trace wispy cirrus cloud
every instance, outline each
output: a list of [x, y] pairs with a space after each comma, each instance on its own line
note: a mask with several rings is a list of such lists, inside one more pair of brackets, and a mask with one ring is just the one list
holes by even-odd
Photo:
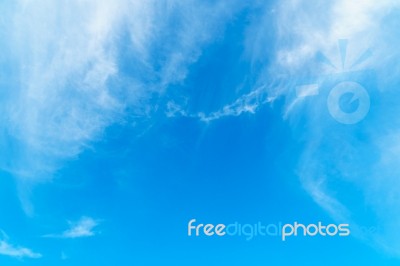
[[3, 14], [1, 22], [7, 26], [0, 29], [2, 55], [0, 59], [0, 119], [0, 144], [3, 148], [0, 154], [0, 169], [11, 173], [18, 179], [20, 196], [25, 212], [30, 215], [35, 211], [30, 201], [32, 184], [49, 180], [54, 172], [62, 166], [65, 161], [75, 158], [102, 137], [107, 127], [125, 120], [150, 116], [159, 108], [155, 102], [167, 92], [170, 85], [181, 82], [186, 78], [189, 66], [201, 56], [203, 47], [219, 36], [225, 25], [241, 5], [233, 3], [213, 3], [201, 1], [140, 1], [118, 0], [111, 3], [102, 1], [43, 1], [39, 3], [21, 0], [2, 5]]
[[35, 259], [43, 257], [40, 253], [36, 253], [31, 250], [27, 248], [18, 246], [14, 246], [3, 240], [0, 240], [0, 254], [3, 255], [18, 258], [31, 258]]
[[79, 221], [75, 222], [69, 222], [70, 226], [70, 228], [59, 234], [52, 234], [46, 235], [43, 237], [52, 238], [62, 238], [71, 239], [89, 237], [95, 236], [96, 234], [95, 228], [99, 226], [99, 221], [89, 217], [83, 216]]
[[24, 247], [13, 245], [8, 242], [9, 240], [7, 235], [2, 231], [0, 231], [0, 255], [2, 255], [16, 258], [20, 259], [24, 258], [28, 258], [37, 259], [42, 257], [43, 256], [39, 253], [34, 252], [30, 249]]
[[[336, 220], [349, 222], [355, 225], [379, 226], [380, 230], [376, 232], [354, 232], [368, 243], [400, 257], [400, 240], [397, 228], [400, 221], [399, 211], [400, 201], [400, 183], [397, 178], [400, 172], [399, 150], [400, 123], [398, 119], [400, 96], [398, 92], [400, 65], [400, 54], [398, 50], [400, 39], [395, 33], [399, 22], [400, 4], [392, 0], [379, 1], [350, 1], [340, 0], [316, 3], [302, 0], [284, 0], [272, 7], [267, 5], [263, 18], [257, 18], [256, 22], [250, 25], [248, 47], [249, 54], [254, 50], [254, 60], [262, 54], [262, 49], [274, 49], [268, 53], [272, 59], [264, 61], [264, 69], [258, 77], [257, 85], [250, 93], [241, 96], [234, 102], [223, 105], [220, 110], [209, 114], [192, 115], [175, 105], [171, 105], [170, 115], [194, 116], [205, 121], [210, 121], [226, 116], [236, 116], [246, 112], [254, 113], [260, 105], [269, 103], [268, 99], [282, 98], [285, 102], [281, 116], [290, 124], [295, 135], [304, 147], [300, 156], [297, 173], [304, 188], [314, 200]], [[369, 68], [376, 76], [376, 80], [369, 71], [358, 75], [366, 84], [371, 98], [371, 108], [367, 117], [361, 123], [351, 126], [340, 124], [331, 117], [327, 110], [327, 87], [309, 98], [296, 96], [296, 87], [304, 82], [304, 78], [320, 84], [327, 80], [333, 81], [336, 77], [351, 78], [346, 72], [361, 71]], [[337, 40], [348, 40], [347, 53], [342, 54]], [[367, 51], [371, 51], [369, 59], [359, 64], [354, 64]], [[272, 31], [275, 36], [261, 37]], [[274, 23], [258, 23], [268, 21], [274, 17]]]
[[[400, 244], [396, 228], [400, 220], [398, 195], [400, 184], [395, 177], [399, 174], [397, 145], [400, 132], [400, 124], [393, 115], [399, 111], [398, 105], [393, 102], [400, 100], [399, 94], [395, 92], [400, 79], [393, 74], [400, 70], [398, 47], [400, 38], [392, 36], [397, 30], [396, 24], [400, 6], [397, 1], [365, 1], [361, 2], [340, 0], [316, 4], [306, 1], [288, 0], [280, 3], [276, 11], [277, 29], [277, 46], [274, 63], [265, 67], [265, 73], [259, 78], [266, 81], [273, 75], [284, 75], [289, 77], [288, 81], [270, 92], [275, 93], [287, 100], [283, 111], [295, 134], [304, 144], [297, 172], [304, 188], [316, 202], [335, 219], [363, 226], [380, 226], [378, 232], [355, 232], [360, 238], [364, 239], [370, 244], [396, 255], [400, 255]], [[351, 126], [340, 124], [331, 117], [327, 110], [327, 94], [331, 88], [322, 88], [319, 95], [300, 99], [295, 95], [296, 83], [303, 77], [312, 78], [315, 83], [320, 84], [326, 79], [331, 81], [340, 76], [351, 80], [352, 76], [346, 72], [361, 71], [359, 82], [368, 88], [372, 104], [368, 116], [358, 124]], [[368, 49], [373, 49], [370, 59], [353, 68], [353, 63]], [[348, 39], [347, 53], [341, 54], [338, 39]], [[324, 64], [318, 56], [321, 52], [331, 61], [332, 65]], [[369, 72], [361, 73], [365, 69], [371, 69], [377, 75], [376, 80]]]
[[226, 105], [221, 109], [211, 113], [207, 113], [201, 112], [193, 114], [188, 113], [185, 108], [172, 101], [168, 102], [167, 105], [166, 115], [169, 117], [177, 117], [181, 116], [195, 118], [207, 123], [216, 120], [226, 117], [235, 116], [239, 116], [243, 114], [248, 113], [254, 114], [260, 106], [274, 101], [275, 97], [267, 95], [268, 90], [266, 86], [262, 86], [247, 94], [243, 95], [232, 103]]
[[73, 158], [89, 146], [91, 142], [101, 137], [103, 131], [108, 125], [120, 121], [133, 110], [139, 115], [148, 115], [154, 107], [146, 99], [155, 95], [162, 95], [170, 84], [182, 81], [187, 76], [187, 67], [196, 61], [201, 54], [202, 47], [217, 37], [238, 6], [234, 4], [215, 4], [198, 1], [170, 1], [166, 2], [152, 1], [143, 2], [119, 0], [112, 3], [89, 1], [63, 1], [59, 2], [45, 1], [38, 3], [31, 1], [18, 1], [5, 7], [5, 17], [10, 27], [1, 30], [3, 56], [0, 60], [0, 69], [9, 75], [2, 75], [0, 84], [4, 93], [0, 96], [3, 130], [0, 135], [0, 142], [7, 152], [0, 154], [2, 168], [22, 178], [37, 180], [44, 179], [61, 164], [63, 159]]

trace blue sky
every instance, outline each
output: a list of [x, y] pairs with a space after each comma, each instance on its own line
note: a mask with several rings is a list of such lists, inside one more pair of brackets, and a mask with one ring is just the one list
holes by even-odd
[[[396, 1], [352, 1], [338, 0], [322, 3], [299, 0], [267, 1], [112, 1], [43, 1], [0, 2], [0, 104], [0, 265], [339, 265], [398, 265], [400, 258], [399, 174], [400, 132], [399, 107], [400, 39], [397, 35], [400, 6]], [[284, 242], [278, 237], [257, 237], [248, 242], [242, 237], [188, 237], [187, 228], [190, 219], [206, 223], [317, 223], [349, 223], [352, 233], [347, 237], [296, 237]], [[351, 91], [338, 98], [341, 88]], [[350, 116], [363, 108], [366, 112]]]

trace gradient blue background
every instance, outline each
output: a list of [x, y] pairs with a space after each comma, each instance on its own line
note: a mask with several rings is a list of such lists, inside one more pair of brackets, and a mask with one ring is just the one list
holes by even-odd
[[[358, 176], [368, 176], [372, 165], [383, 157], [375, 149], [373, 138], [398, 128], [385, 114], [386, 107], [395, 105], [398, 94], [392, 89], [384, 98], [379, 87], [396, 88], [397, 79], [387, 77], [388, 65], [374, 64], [373, 75], [366, 71], [355, 77], [346, 71], [330, 74], [314, 56], [324, 45], [306, 55], [301, 67], [291, 67], [277, 62], [279, 55], [307, 40], [297, 37], [303, 28], [310, 35], [334, 24], [336, 17], [323, 21], [336, 3], [339, 8], [342, 1], [311, 7], [306, 1], [277, 3], [273, 1], [251, 1], [246, 4], [226, 2], [214, 3], [192, 1], [185, 5], [173, 1], [129, 6], [128, 10], [139, 9], [135, 14], [116, 13], [115, 17], [154, 17], [152, 38], [137, 49], [131, 48], [135, 33], [130, 31], [135, 22], [122, 22], [109, 31], [118, 31], [101, 49], [110, 49], [113, 65], [118, 71], [111, 73], [99, 86], [122, 106], [110, 110], [92, 99], [98, 97], [81, 83], [91, 65], [102, 61], [88, 60], [87, 66], [66, 73], [67, 79], [59, 73], [53, 75], [65, 81], [58, 84], [43, 74], [40, 85], [31, 88], [27, 83], [37, 81], [29, 76], [39, 72], [23, 69], [42, 64], [44, 69], [55, 67], [51, 62], [66, 46], [58, 45], [43, 52], [37, 52], [42, 42], [51, 43], [40, 39], [35, 49], [23, 42], [13, 44], [11, 31], [24, 36], [24, 30], [16, 26], [20, 10], [39, 14], [22, 23], [36, 25], [35, 18], [53, 9], [63, 25], [49, 25], [62, 33], [49, 39], [57, 42], [75, 14], [69, 13], [60, 6], [43, 1], [34, 9], [31, 4], [0, 4], [1, 12], [7, 14], [2, 22], [2, 49], [0, 60], [2, 111], [0, 198], [0, 228], [8, 237], [0, 236], [14, 247], [26, 247], [41, 254], [41, 258], [0, 255], [0, 265], [317, 265], [400, 265], [395, 243], [392, 250], [382, 243], [391, 243], [383, 228], [393, 229], [379, 213], [387, 208], [391, 214], [397, 202], [372, 204], [367, 188], [379, 183], [359, 181]], [[187, 225], [192, 218], [202, 223], [294, 223], [348, 223], [384, 231], [378, 238], [356, 234], [346, 237], [293, 237], [284, 242], [278, 237], [256, 237], [250, 241], [238, 236], [216, 237], [187, 237]], [[341, 125], [330, 116], [325, 104], [328, 90], [338, 82], [346, 79], [357, 80], [367, 88], [371, 98], [371, 110], [365, 120], [355, 125]], [[288, 112], [296, 84], [305, 80], [315, 80], [321, 84], [321, 94]], [[42, 237], [65, 232], [69, 227], [68, 221], [77, 221], [83, 216], [91, 217], [97, 221], [91, 237]], [[330, 194], [337, 202], [328, 197], [326, 191], [319, 194], [310, 188], [318, 188], [318, 180], [303, 178], [304, 168], [314, 177], [327, 176]], [[24, 101], [18, 100], [31, 93], [49, 94], [24, 113]], [[281, 17], [296, 15], [309, 18], [310, 23], [321, 22], [314, 30], [309, 24], [290, 25]], [[57, 138], [57, 131], [72, 135], [77, 131], [67, 131], [75, 125], [85, 132], [81, 138]], [[35, 109], [39, 110], [33, 125], [13, 115], [16, 111], [29, 116]], [[336, 38], [324, 40], [333, 49], [324, 53], [339, 55]], [[67, 110], [56, 119], [51, 114], [64, 101]], [[378, 191], [382, 198], [391, 193], [396, 197], [395, 182], [390, 190], [385, 187]], [[388, 14], [376, 24], [397, 25]], [[67, 33], [66, 38], [85, 40], [79, 33], [79, 23], [76, 33]], [[381, 166], [391, 175], [397, 174], [391, 163]], [[89, 2], [70, 9], [84, 10], [96, 4]], [[352, 36], [338, 36], [349, 40], [349, 46], [358, 41]], [[252, 98], [250, 94], [265, 85], [266, 89]], [[85, 104], [69, 107], [67, 103], [81, 100]], [[40, 23], [38, 33], [52, 31]], [[93, 131], [87, 123], [100, 120]], [[325, 16], [313, 18], [315, 12], [326, 12]], [[396, 52], [392, 51], [390, 60], [397, 62]], [[359, 23], [370, 23], [374, 14]], [[33, 58], [23, 62], [18, 57], [28, 58], [31, 52]], [[67, 115], [77, 110], [76, 116], [86, 120]], [[379, 120], [383, 128], [375, 131]], [[47, 147], [66, 152], [59, 154]], [[55, 128], [55, 136], [46, 134]], [[90, 21], [91, 11], [84, 12]], [[18, 54], [19, 49], [25, 50], [25, 55]], [[390, 68], [397, 70], [397, 63]], [[256, 107], [250, 111], [245, 107]]]

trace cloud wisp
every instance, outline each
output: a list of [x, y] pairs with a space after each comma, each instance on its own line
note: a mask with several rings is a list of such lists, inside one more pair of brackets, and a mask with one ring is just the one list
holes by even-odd
[[79, 238], [92, 237], [96, 235], [96, 233], [95, 229], [99, 226], [99, 222], [98, 221], [93, 219], [93, 218], [83, 216], [79, 221], [75, 222], [69, 222], [70, 226], [71, 227], [60, 234], [52, 234], [46, 235], [43, 237], [50, 238], [57, 238], [72, 239]]
[[166, 2], [117, 0], [111, 3], [102, 1], [43, 1], [39, 3], [21, 0], [2, 5], [5, 11], [0, 22], [8, 25], [0, 28], [0, 37], [3, 41], [0, 45], [3, 54], [0, 58], [0, 118], [0, 146], [0, 169], [10, 173], [17, 178], [20, 197], [25, 214], [33, 215], [32, 188], [35, 184], [51, 180], [54, 173], [67, 161], [76, 158], [104, 136], [106, 128], [114, 124], [142, 118], [146, 119], [156, 112], [158, 105], [154, 103], [167, 92], [170, 85], [181, 82], [186, 78], [189, 66], [200, 57], [203, 47], [219, 36], [225, 25], [239, 7], [233, 3], [214, 3], [192, 0], [183, 2], [176, 0]]
[[[255, 59], [261, 52], [257, 47], [275, 47], [272, 53], [273, 60], [265, 63], [264, 69], [259, 76], [257, 84], [268, 84], [264, 86], [258, 86], [251, 92], [238, 98], [234, 103], [225, 105], [218, 111], [208, 114], [190, 115], [174, 104], [170, 105], [169, 115], [193, 116], [204, 121], [212, 121], [225, 116], [236, 116], [246, 112], [254, 113], [260, 105], [271, 102], [280, 97], [286, 102], [282, 108], [282, 116], [290, 125], [303, 146], [298, 165], [297, 173], [306, 192], [325, 210], [336, 220], [351, 223], [356, 226], [380, 225], [378, 232], [359, 232], [355, 234], [369, 244], [396, 256], [400, 256], [400, 234], [397, 228], [400, 221], [400, 183], [397, 178], [400, 173], [399, 147], [400, 123], [398, 119], [400, 96], [398, 92], [400, 67], [399, 37], [395, 34], [399, 20], [400, 5], [397, 1], [387, 0], [378, 2], [370, 0], [361, 2], [338, 0], [316, 4], [303, 0], [287, 0], [277, 3], [273, 10], [268, 6], [264, 16], [275, 17], [273, 46], [270, 39], [261, 37], [254, 41], [247, 41], [252, 46], [247, 50], [256, 52]], [[355, 79], [367, 88], [371, 102], [371, 107], [365, 119], [354, 125], [344, 125], [335, 120], [328, 112], [327, 101], [329, 90], [336, 82]], [[323, 85], [318, 93], [314, 90], [301, 97], [295, 91], [306, 79], [316, 84]], [[250, 33], [271, 32], [271, 23], [253, 23]], [[344, 53], [344, 45], [348, 49]]]
[[174, 102], [171, 101], [167, 103], [167, 109], [166, 113], [167, 117], [179, 117], [179, 116], [195, 118], [207, 123], [216, 120], [226, 117], [235, 116], [239, 116], [246, 113], [254, 114], [260, 106], [268, 103], [272, 103], [275, 99], [275, 97], [269, 96], [267, 95], [268, 91], [267, 86], [262, 86], [247, 94], [243, 95], [232, 103], [226, 105], [221, 109], [214, 112], [208, 114], [201, 112], [194, 114], [188, 113], [185, 109]]
[[153, 97], [158, 97], [165, 93], [170, 84], [178, 83], [185, 79], [188, 66], [195, 62], [201, 54], [202, 47], [216, 38], [237, 8], [235, 4], [215, 4], [198, 1], [170, 1], [163, 3], [156, 1], [134, 1], [120, 0], [109, 3], [90, 0], [61, 2], [44, 1], [37, 3], [30, 1], [17, 1], [9, 6], [4, 19], [8, 21], [9, 28], [0, 30], [0, 35], [3, 40], [1, 47], [6, 56], [0, 58], [0, 69], [7, 74], [0, 76], [0, 85], [3, 92], [0, 98], [3, 130], [0, 134], [0, 143], [7, 152], [0, 153], [0, 168], [13, 174], [21, 179], [37, 181], [46, 180], [65, 160], [76, 157], [94, 141], [100, 139], [106, 127], [125, 119], [126, 115], [148, 116], [156, 106], [147, 101]]
[[[396, 90], [400, 79], [391, 73], [399, 73], [400, 69], [398, 47], [400, 39], [392, 34], [397, 31], [396, 24], [400, 6], [397, 1], [371, 1], [355, 2], [342, 0], [313, 4], [307, 1], [288, 0], [280, 2], [276, 11], [277, 43], [274, 63], [266, 66], [264, 74], [260, 76], [260, 82], [269, 78], [282, 75], [292, 77], [292, 81], [269, 91], [285, 98], [286, 104], [283, 109], [284, 118], [290, 123], [294, 133], [303, 143], [303, 151], [300, 157], [297, 173], [305, 189], [315, 201], [335, 219], [352, 223], [355, 226], [379, 226], [380, 230], [376, 232], [357, 232], [358, 236], [370, 244], [400, 257], [400, 244], [397, 226], [400, 220], [398, 207], [400, 202], [397, 196], [400, 190], [400, 184], [395, 177], [400, 173], [397, 146], [400, 133], [400, 125], [394, 114], [400, 111], [397, 102], [400, 98]], [[328, 114], [327, 101], [329, 90], [336, 83], [347, 79], [355, 81], [365, 86], [371, 99], [371, 108], [365, 119], [354, 125], [345, 125], [337, 122]], [[311, 80], [322, 87], [318, 94], [300, 98], [296, 95], [296, 83], [300, 86], [303, 78]], [[368, 53], [369, 59], [357, 65], [357, 58], [364, 59], [364, 51]], [[347, 53], [343, 49], [346, 44], [343, 40], [348, 40]], [[319, 56], [322, 52], [325, 56], [323, 61]], [[328, 57], [332, 64], [325, 64]]]
[[1, 231], [2, 236], [0, 240], [0, 255], [2, 255], [16, 258], [21, 259], [26, 258], [37, 259], [42, 257], [43, 256], [39, 253], [34, 252], [30, 249], [24, 247], [13, 245], [8, 242], [8, 237], [5, 233]]

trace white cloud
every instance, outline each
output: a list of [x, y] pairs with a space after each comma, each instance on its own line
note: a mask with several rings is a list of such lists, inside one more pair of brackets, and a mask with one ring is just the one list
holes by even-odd
[[238, 116], [245, 113], [255, 113], [258, 108], [264, 104], [274, 102], [275, 97], [271, 96], [267, 96], [267, 91], [266, 86], [262, 86], [254, 90], [249, 93], [242, 96], [232, 103], [226, 105], [220, 110], [213, 112], [209, 114], [200, 113], [194, 116], [200, 118], [201, 121], [208, 122], [222, 118], [228, 116]]
[[31, 202], [32, 187], [35, 183], [49, 180], [54, 172], [62, 166], [65, 161], [75, 158], [102, 137], [107, 126], [124, 121], [127, 116], [148, 117], [158, 109], [153, 100], [163, 95], [171, 84], [180, 82], [186, 78], [189, 66], [198, 59], [204, 46], [218, 36], [226, 23], [237, 9], [237, 3], [206, 3], [202, 1], [139, 1], [119, 0], [111, 2], [90, 0], [80, 1], [40, 1], [20, 0], [9, 4], [2, 4], [2, 21], [7, 21], [7, 27], [0, 28], [1, 49], [4, 56], [0, 56], [0, 86], [1, 90], [0, 101], [0, 146], [0, 169], [9, 172], [18, 178], [20, 198], [25, 212], [31, 216], [34, 212], [34, 206]]
[[83, 216], [79, 221], [75, 222], [69, 222], [70, 226], [70, 228], [62, 233], [60, 234], [52, 234], [46, 235], [43, 237], [58, 238], [67, 238], [71, 239], [78, 238], [91, 237], [96, 235], [96, 233], [95, 228], [99, 225], [98, 221], [93, 219], [93, 218]]
[[[7, 8], [6, 17], [11, 21], [8, 30], [1, 31], [3, 52], [7, 54], [0, 62], [0, 68], [11, 74], [0, 77], [3, 94], [0, 98], [2, 123], [5, 130], [0, 133], [0, 144], [6, 148], [0, 154], [0, 167], [24, 179], [44, 180], [66, 160], [77, 156], [95, 140], [100, 138], [105, 128], [111, 124], [124, 119], [126, 109], [133, 110], [140, 116], [148, 115], [155, 108], [146, 99], [163, 93], [170, 84], [182, 81], [187, 76], [187, 67], [198, 59], [201, 54], [202, 47], [218, 35], [237, 7], [233, 4], [215, 4], [198, 1], [136, 1], [120, 0], [110, 3], [103, 1], [43, 1], [39, 3], [22, 0]], [[131, 66], [131, 72], [125, 69], [127, 64]]]
[[[120, 5], [118, 3], [108, 6], [101, 2], [71, 2], [67, 5], [50, 1], [44, 1], [39, 4], [32, 1], [19, 1], [13, 14], [12, 33], [7, 39], [13, 50], [8, 50], [11, 62], [6, 62], [18, 69], [12, 78], [7, 80], [9, 96], [1, 99], [3, 103], [3, 117], [7, 124], [7, 133], [5, 142], [9, 142], [8, 159], [1, 167], [21, 177], [39, 179], [57, 167], [59, 159], [70, 158], [76, 155], [92, 140], [99, 136], [105, 126], [109, 124], [122, 109], [123, 105], [114, 96], [106, 82], [118, 72], [114, 52], [107, 46], [112, 46]], [[64, 5], [61, 10], [59, 5]]]
[[[287, 104], [285, 112], [295, 134], [305, 142], [299, 165], [298, 174], [305, 189], [315, 201], [335, 219], [361, 226], [380, 226], [376, 232], [356, 232], [358, 236], [374, 246], [381, 248], [390, 253], [400, 256], [400, 244], [397, 226], [400, 220], [399, 211], [399, 196], [400, 183], [396, 178], [400, 172], [399, 166], [399, 151], [397, 147], [400, 126], [395, 115], [400, 111], [396, 103], [400, 98], [397, 91], [399, 80], [393, 73], [399, 73], [400, 68], [398, 48], [400, 39], [393, 34], [397, 29], [400, 4], [396, 1], [351, 1], [339, 0], [317, 4], [299, 0], [282, 1], [277, 12], [277, 25], [279, 33], [275, 64], [267, 66], [262, 80], [272, 73], [277, 75], [284, 73], [293, 80], [288, 80], [287, 85], [271, 91], [277, 92], [286, 99]], [[326, 111], [326, 90], [308, 102], [294, 96], [296, 78], [303, 76], [314, 76], [316, 84], [325, 78], [334, 80], [337, 74], [344, 72], [362, 70], [366, 68], [371, 69], [378, 76], [375, 81], [368, 71], [361, 77], [370, 84], [369, 91], [373, 103], [378, 104], [379, 108], [372, 108], [364, 121], [352, 127], [345, 127], [333, 120]], [[348, 39], [348, 52], [342, 69], [337, 39]], [[370, 48], [374, 55], [364, 64], [351, 68], [353, 62], [365, 51]], [[321, 64], [315, 64], [315, 55], [319, 52], [323, 52], [337, 68]]]
[[[340, 0], [316, 3], [304, 0], [286, 0], [278, 2], [275, 8], [267, 7], [263, 18], [250, 25], [247, 53], [255, 52], [249, 57], [254, 61], [268, 53], [261, 50], [276, 49], [270, 53], [274, 59], [272, 65], [268, 59], [263, 73], [259, 77], [258, 84], [266, 84], [239, 98], [233, 103], [226, 105], [214, 113], [194, 115], [205, 121], [211, 121], [228, 115], [237, 116], [244, 112], [252, 113], [256, 111], [259, 105], [279, 96], [285, 100], [283, 119], [287, 119], [294, 133], [304, 144], [297, 172], [304, 188], [316, 202], [337, 221], [349, 222], [354, 226], [379, 226], [379, 230], [372, 232], [363, 232], [356, 229], [354, 234], [370, 244], [400, 257], [400, 234], [397, 229], [400, 222], [400, 183], [397, 178], [400, 173], [400, 123], [398, 119], [400, 97], [398, 93], [400, 66], [400, 39], [397, 34], [399, 22], [400, 3], [394, 0], [374, 1], [354, 1]], [[334, 120], [327, 112], [327, 90], [314, 93], [312, 101], [307, 97], [300, 98], [296, 96], [296, 87], [302, 84], [302, 77], [314, 77], [315, 84], [320, 84], [327, 78], [332, 81], [339, 75], [349, 71], [358, 71], [371, 68], [377, 79], [369, 71], [359, 76], [370, 84], [371, 109], [365, 121], [354, 126], [345, 127]], [[348, 39], [347, 52], [343, 69], [338, 44], [339, 39]], [[353, 63], [366, 51], [372, 51], [372, 56], [361, 64], [353, 67]], [[331, 61], [332, 65], [315, 60], [320, 51]], [[262, 35], [270, 36], [272, 23], [276, 28], [276, 34], [271, 45], [271, 39]], [[190, 116], [174, 105], [174, 114]]]
[[13, 245], [8, 242], [8, 237], [4, 232], [0, 230], [0, 235], [1, 235], [3, 239], [0, 239], [0, 255], [8, 256], [17, 258], [21, 259], [22, 258], [31, 258], [35, 259], [40, 258], [43, 256], [39, 253], [33, 252], [33, 251], [27, 248]]
[[267, 86], [260, 86], [259, 88], [255, 89], [249, 93], [241, 96], [232, 103], [228, 104], [224, 106], [219, 110], [207, 114], [203, 112], [195, 113], [190, 113], [185, 110], [185, 107], [178, 104], [173, 101], [169, 101], [167, 104], [167, 109], [165, 113], [167, 117], [179, 117], [179, 116], [195, 118], [207, 123], [222, 118], [232, 116], [239, 116], [243, 114], [248, 113], [254, 114], [259, 107], [267, 103], [271, 103], [275, 100], [275, 96], [268, 96], [268, 90]]
[[19, 258], [33, 258], [35, 259], [43, 257], [40, 253], [36, 253], [31, 250], [27, 248], [17, 246], [13, 246], [8, 243], [5, 241], [0, 241], [0, 254], [2, 255], [14, 257]]

